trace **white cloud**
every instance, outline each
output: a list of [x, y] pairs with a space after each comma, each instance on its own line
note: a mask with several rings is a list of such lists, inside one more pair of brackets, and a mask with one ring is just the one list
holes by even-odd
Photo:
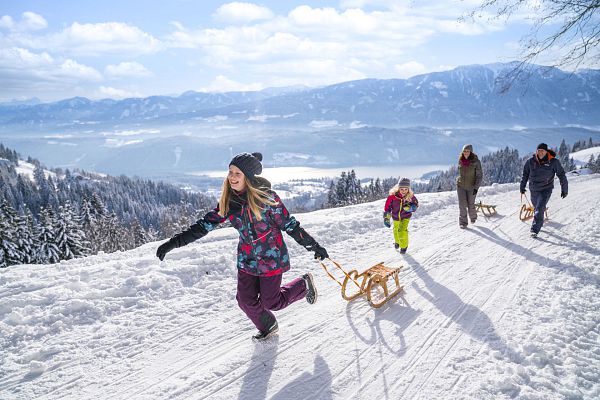
[[41, 15], [31, 12], [24, 12], [22, 15], [22, 19], [20, 23], [21, 29], [26, 30], [39, 30], [43, 29], [47, 27], [47, 22]]
[[243, 84], [230, 79], [223, 75], [219, 75], [207, 86], [200, 89], [198, 91], [207, 92], [219, 92], [242, 91], [256, 91], [260, 90], [264, 88], [259, 84]]
[[43, 29], [47, 27], [47, 22], [41, 15], [28, 11], [23, 13], [22, 13], [20, 21], [15, 21], [11, 16], [5, 15], [0, 18], [0, 29], [6, 29], [12, 31], [34, 31]]
[[406, 63], [395, 65], [394, 67], [400, 78], [409, 78], [416, 75], [422, 74], [427, 72], [426, 67], [422, 64], [415, 61], [411, 61]]
[[394, 68], [397, 73], [399, 78], [410, 78], [414, 76], [419, 75], [435, 72], [448, 71], [457, 67], [454, 65], [439, 65], [432, 67], [427, 67], [419, 62], [411, 61], [406, 63], [395, 65]]
[[133, 77], [148, 77], [154, 75], [141, 64], [137, 62], [122, 62], [115, 65], [110, 65], [106, 66], [105, 70], [105, 74], [110, 77], [116, 78]]
[[11, 16], [5, 15], [0, 18], [0, 28], [3, 29], [13, 29], [15, 23]]
[[98, 56], [108, 54], [127, 54], [128, 56], [153, 53], [160, 51], [163, 47], [160, 41], [149, 34], [136, 27], [123, 23], [113, 22], [90, 24], [81, 24], [76, 22], [60, 32], [36, 37], [16, 37], [12, 39], [18, 42], [24, 47], [43, 49], [52, 52], [82, 56]]
[[137, 92], [130, 91], [111, 87], [104, 86], [100, 86], [97, 91], [94, 97], [99, 98], [107, 98], [119, 99], [137, 97], [143, 97], [143, 95]]
[[241, 2], [233, 2], [222, 5], [218, 8], [213, 16], [218, 21], [234, 23], [243, 22], [249, 22], [257, 20], [273, 19], [273, 13], [269, 8], [251, 3]]
[[101, 80], [102, 78], [101, 74], [93, 68], [79, 63], [71, 59], [67, 59], [62, 62], [59, 67], [59, 73], [57, 73], [57, 76], [63, 77], [80, 79], [85, 80]]
[[78, 81], [97, 81], [102, 79], [101, 74], [93, 68], [79, 63], [71, 59], [55, 59], [46, 52], [38, 53], [34, 53], [26, 49], [14, 47], [12, 48], [0, 49], [0, 80], [6, 79], [10, 76], [15, 77], [17, 70], [21, 80], [32, 79], [51, 81], [59, 80]]

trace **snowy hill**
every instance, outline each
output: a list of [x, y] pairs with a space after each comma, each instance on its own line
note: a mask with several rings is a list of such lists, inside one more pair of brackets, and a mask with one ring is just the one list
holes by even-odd
[[302, 300], [278, 313], [280, 335], [264, 345], [251, 342], [253, 327], [238, 308], [235, 299], [235, 248], [238, 234], [231, 228], [216, 231], [199, 241], [170, 253], [161, 266], [154, 256], [157, 242], [127, 252], [101, 255], [49, 265], [13, 266], [0, 272], [0, 399], [282, 399], [600, 399], [600, 207], [600, 175], [570, 177], [570, 195], [564, 200], [555, 192], [549, 204], [549, 219], [537, 240], [528, 237], [529, 224], [519, 221], [519, 195], [516, 183], [482, 188], [479, 197], [487, 203], [498, 204], [499, 216], [480, 219], [466, 230], [459, 230], [456, 193], [420, 194], [421, 206], [411, 222], [409, 254], [402, 256], [393, 249], [390, 229], [384, 228], [380, 217], [384, 201], [295, 215], [328, 250], [331, 257], [350, 269], [361, 269], [383, 260], [390, 266], [405, 265], [400, 277], [406, 289], [400, 298], [375, 311], [362, 297], [349, 303], [341, 298], [339, 286], [328, 278], [309, 253], [287, 237], [293, 268], [283, 276], [285, 282], [308, 270], [315, 274], [320, 297], [313, 307]]
[[600, 154], [600, 147], [592, 147], [586, 149], [571, 153], [570, 157], [574, 159], [576, 165], [583, 165], [587, 164], [591, 156], [593, 156], [595, 160]]

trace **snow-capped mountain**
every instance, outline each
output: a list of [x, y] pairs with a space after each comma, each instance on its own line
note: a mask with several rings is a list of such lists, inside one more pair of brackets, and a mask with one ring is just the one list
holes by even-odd
[[420, 207], [411, 219], [409, 252], [403, 256], [393, 249], [392, 232], [382, 224], [383, 201], [295, 215], [300, 222], [344, 268], [362, 270], [383, 260], [390, 267], [404, 266], [399, 275], [405, 291], [379, 310], [371, 308], [363, 296], [350, 302], [342, 299], [339, 287], [305, 249], [286, 236], [293, 268], [283, 276], [284, 283], [310, 270], [315, 277], [319, 298], [314, 306], [302, 300], [277, 313], [280, 333], [267, 342], [255, 344], [249, 339], [256, 330], [236, 305], [236, 246], [239, 235], [231, 228], [220, 229], [185, 247], [173, 250], [161, 264], [154, 254], [159, 243], [150, 243], [132, 250], [65, 261], [52, 265], [16, 265], [0, 270], [0, 399], [212, 399], [342, 400], [353, 399], [506, 399], [591, 400], [600, 398], [600, 354], [598, 347], [600, 320], [600, 175], [569, 177], [569, 196], [564, 200], [555, 192], [549, 203], [549, 218], [537, 240], [529, 237], [529, 223], [520, 221], [518, 184], [507, 184], [481, 188], [477, 198], [497, 206], [498, 214], [490, 218], [480, 215], [475, 225], [459, 230], [456, 192], [419, 194]]
[[187, 92], [178, 97], [158, 96], [131, 99], [90, 101], [84, 98], [75, 98], [47, 104], [10, 106], [0, 104], [0, 123], [7, 125], [69, 124], [74, 122], [183, 124], [190, 121], [219, 119], [227, 124], [244, 122], [263, 126], [307, 128], [339, 126], [346, 127], [367, 125], [389, 127], [424, 126], [511, 126], [515, 124], [530, 126], [549, 126], [569, 124], [583, 124], [592, 125], [600, 123], [600, 70], [585, 70], [575, 73], [564, 72], [558, 69], [535, 66], [529, 66], [522, 80], [516, 80], [508, 92], [500, 93], [505, 83], [500, 79], [515, 67], [515, 63], [462, 66], [449, 71], [430, 73], [406, 79], [367, 79], [337, 84], [315, 89], [301, 88], [268, 89], [257, 92], [205, 93]]

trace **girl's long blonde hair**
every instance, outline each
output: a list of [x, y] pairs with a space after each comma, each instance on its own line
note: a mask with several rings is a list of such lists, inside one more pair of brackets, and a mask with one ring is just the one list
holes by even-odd
[[[269, 187], [263, 186], [254, 186], [251, 181], [244, 176], [245, 185], [247, 193], [247, 197], [248, 205], [252, 213], [258, 221], [262, 220], [261, 211], [265, 205], [269, 205], [269, 206], [278, 204], [273, 198], [273, 196], [267, 191]], [[223, 217], [229, 213], [229, 202], [231, 195], [232, 188], [227, 177], [226, 177], [222, 186], [222, 192], [219, 201], [219, 215]]]
[[[398, 193], [400, 188], [401, 187], [397, 184], [391, 188], [389, 192], [389, 195], [394, 195]], [[403, 197], [410, 200], [414, 194], [414, 193], [410, 187], [409, 186], [407, 195]]]

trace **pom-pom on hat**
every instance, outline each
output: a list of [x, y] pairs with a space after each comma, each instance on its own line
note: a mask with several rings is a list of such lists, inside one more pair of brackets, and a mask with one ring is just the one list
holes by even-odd
[[545, 143], [540, 143], [537, 147], [537, 149], [541, 149], [543, 150], [548, 151], [548, 145]]
[[230, 166], [233, 165], [240, 169], [248, 179], [253, 179], [255, 175], [259, 175], [262, 171], [262, 154], [258, 152], [250, 153], [245, 152], [237, 155], [233, 158], [229, 164]]
[[410, 179], [405, 177], [400, 179], [399, 178], [398, 184], [399, 188], [410, 188]]

